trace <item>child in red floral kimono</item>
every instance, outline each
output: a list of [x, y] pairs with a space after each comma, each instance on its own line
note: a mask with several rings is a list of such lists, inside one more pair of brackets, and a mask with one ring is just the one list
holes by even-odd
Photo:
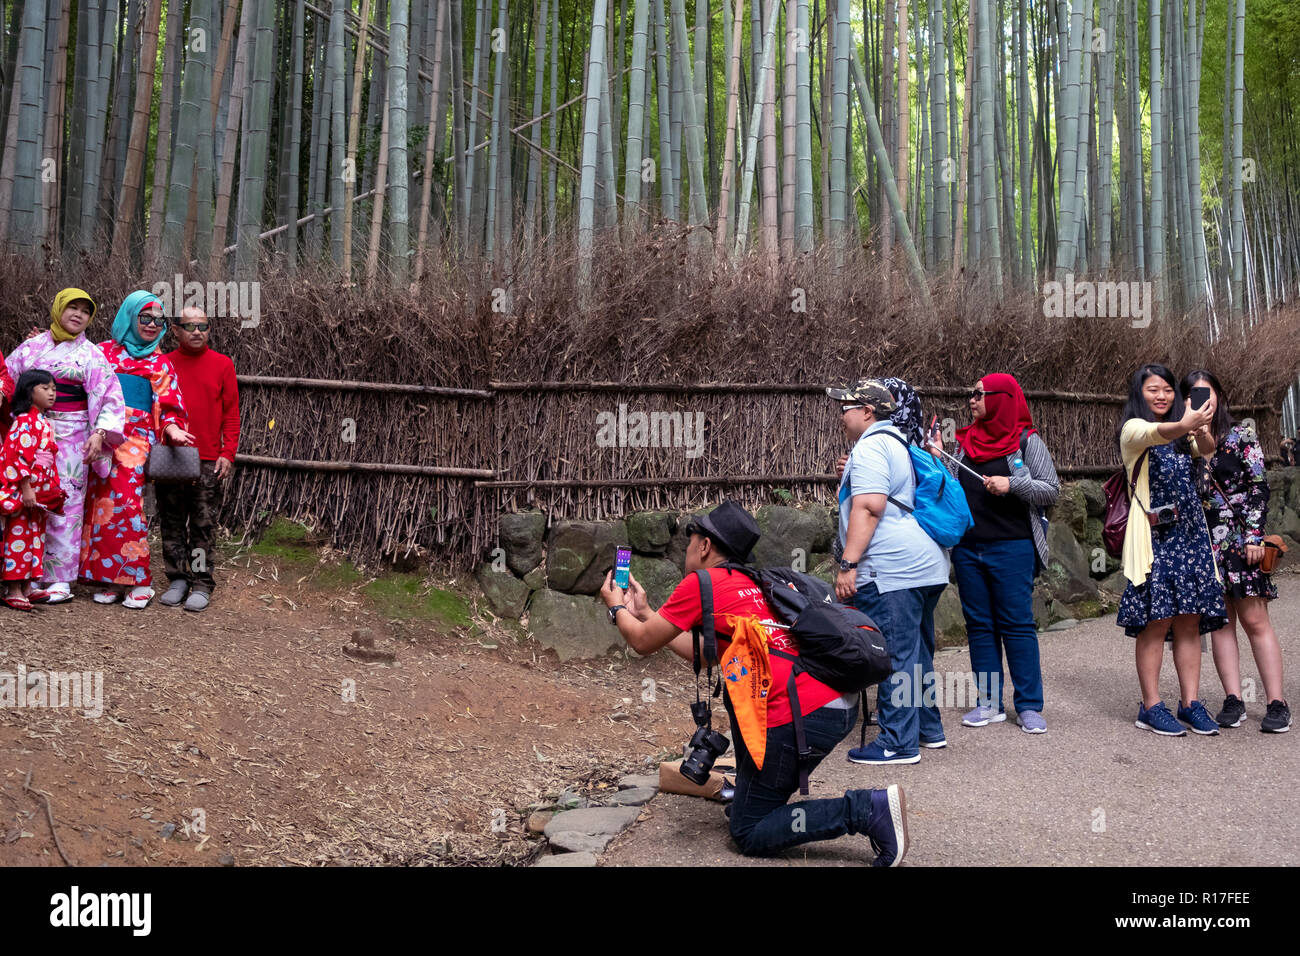
[[60, 514], [64, 498], [55, 464], [57, 449], [53, 430], [42, 414], [58, 399], [54, 376], [44, 370], [32, 370], [22, 374], [16, 386], [12, 406], [13, 421], [0, 454], [0, 516], [4, 521], [2, 569], [0, 575], [5, 587], [4, 604], [15, 610], [32, 611], [32, 598], [40, 601], [42, 592], [33, 591], [33, 582], [40, 580], [43, 570], [44, 536], [47, 513]]

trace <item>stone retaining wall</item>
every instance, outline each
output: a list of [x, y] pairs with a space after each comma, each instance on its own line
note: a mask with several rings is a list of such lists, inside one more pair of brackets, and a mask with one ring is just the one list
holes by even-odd
[[[542, 644], [556, 650], [561, 659], [598, 656], [625, 645], [595, 595], [613, 561], [616, 546], [632, 547], [632, 574], [645, 586], [652, 606], [660, 606], [681, 579], [687, 538], [685, 528], [692, 516], [712, 509], [704, 508], [692, 513], [638, 512], [613, 521], [548, 520], [540, 510], [501, 515], [499, 545], [475, 573], [488, 604], [497, 615], [517, 622], [527, 611], [529, 632]], [[1057, 503], [1049, 513], [1050, 563], [1034, 585], [1034, 613], [1040, 630], [1065, 620], [1097, 616], [1114, 610], [1125, 583], [1118, 562], [1106, 555], [1101, 541], [1105, 502], [1100, 481], [1064, 482]], [[796, 566], [831, 582], [835, 568], [830, 552], [836, 532], [837, 512], [829, 506], [811, 505], [799, 508], [769, 504], [755, 513], [763, 535], [753, 555], [756, 566]], [[1282, 534], [1296, 561], [1300, 553], [1300, 468], [1271, 469], [1267, 477], [1271, 492], [1268, 532]], [[956, 587], [946, 589], [935, 616], [939, 645], [965, 644], [965, 627]]]

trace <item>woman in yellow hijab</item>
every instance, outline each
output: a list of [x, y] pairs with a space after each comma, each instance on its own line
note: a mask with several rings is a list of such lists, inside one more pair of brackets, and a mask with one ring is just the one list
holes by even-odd
[[51, 327], [21, 343], [5, 360], [6, 371], [15, 379], [28, 370], [43, 369], [53, 374], [58, 392], [56, 403], [45, 415], [53, 426], [58, 447], [57, 467], [67, 498], [62, 515], [50, 515], [46, 530], [45, 579], [31, 595], [31, 600], [57, 603], [71, 599], [71, 583], [78, 575], [86, 490], [89, 469], [106, 474], [110, 463], [105, 453], [122, 441], [125, 415], [121, 386], [101, 350], [88, 340], [85, 333], [96, 311], [94, 300], [83, 289], [67, 288], [56, 294], [50, 311]]

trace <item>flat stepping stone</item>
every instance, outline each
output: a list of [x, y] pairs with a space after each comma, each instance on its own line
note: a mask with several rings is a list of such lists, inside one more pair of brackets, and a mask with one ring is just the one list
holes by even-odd
[[1047, 627], [1046, 631], [1057, 631], [1069, 629], [1078, 626], [1080, 622], [1076, 619], [1068, 618], [1059, 621]]
[[613, 838], [633, 823], [641, 813], [636, 807], [603, 807], [580, 809], [559, 813], [548, 822], [543, 833], [553, 846], [573, 852], [602, 852]]
[[572, 852], [549, 855], [541, 858], [532, 866], [537, 867], [596, 867], [597, 860], [594, 854], [590, 852]]
[[623, 790], [639, 788], [652, 788], [657, 790], [659, 786], [659, 774], [653, 774], [626, 775], [618, 782], [618, 789]]
[[611, 805], [629, 807], [639, 807], [650, 801], [658, 792], [658, 787], [634, 787], [636, 788], [622, 789], [606, 798]]

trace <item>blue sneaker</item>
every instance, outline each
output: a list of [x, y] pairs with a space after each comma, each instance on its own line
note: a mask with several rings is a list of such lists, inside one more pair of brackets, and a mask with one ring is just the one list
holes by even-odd
[[1160, 735], [1180, 737], [1187, 733], [1170, 712], [1163, 701], [1159, 702], [1148, 710], [1139, 702], [1139, 714], [1134, 726], [1142, 729], [1149, 730]]
[[1046, 733], [1047, 727], [1044, 719], [1039, 712], [1032, 710], [1026, 710], [1018, 714], [1018, 722], [1024, 732], [1031, 734], [1039, 734]]
[[887, 789], [871, 791], [872, 815], [866, 831], [871, 845], [877, 855], [872, 865], [876, 867], [893, 867], [901, 863], [908, 848], [905, 793], [900, 785], [890, 785]]
[[992, 723], [1006, 721], [1006, 714], [991, 707], [979, 706], [965, 714], [962, 719], [962, 725], [970, 727], [982, 727]]
[[864, 747], [855, 748], [848, 750], [848, 760], [855, 763], [866, 764], [914, 764], [920, 761], [919, 752], [909, 755], [896, 751], [885, 749], [877, 738]]
[[1196, 734], [1211, 736], [1220, 734], [1217, 722], [1211, 717], [1201, 701], [1193, 700], [1189, 706], [1183, 706], [1181, 699], [1178, 711], [1178, 719], [1189, 725]]

